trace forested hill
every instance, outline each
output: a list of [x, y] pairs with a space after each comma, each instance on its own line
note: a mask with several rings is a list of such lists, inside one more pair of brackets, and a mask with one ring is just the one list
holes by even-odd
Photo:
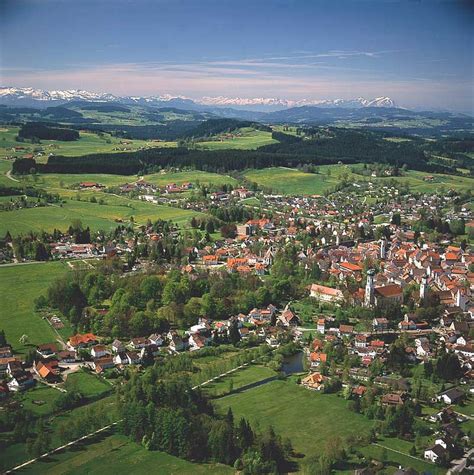
[[421, 146], [416, 142], [395, 142], [384, 140], [380, 134], [348, 130], [334, 129], [326, 130], [327, 135], [319, 138], [283, 142], [262, 147], [254, 151], [246, 150], [230, 150], [208, 151], [190, 150], [186, 148], [159, 148], [127, 153], [110, 154], [95, 154], [79, 157], [54, 156], [49, 158], [47, 164], [36, 164], [33, 160], [21, 159], [14, 162], [13, 167], [14, 173], [29, 173], [32, 167], [44, 173], [94, 173], [135, 174], [141, 172], [147, 172], [168, 167], [191, 167], [197, 169], [219, 172], [276, 166], [294, 167], [304, 164], [356, 163], [361, 162], [383, 163], [399, 167], [405, 165], [410, 169], [432, 172], [448, 172], [453, 170], [443, 164], [429, 162]]
[[271, 128], [260, 123], [249, 121], [243, 121], [236, 119], [221, 118], [223, 119], [210, 119], [200, 124], [194, 128], [186, 132], [182, 137], [187, 138], [191, 137], [198, 138], [204, 138], [227, 132], [231, 132], [237, 129], [249, 127], [260, 130], [271, 132]]

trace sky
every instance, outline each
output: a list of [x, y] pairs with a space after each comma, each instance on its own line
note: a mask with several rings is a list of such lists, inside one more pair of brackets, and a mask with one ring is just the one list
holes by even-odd
[[0, 0], [0, 85], [5, 86], [30, 87], [49, 89], [80, 89], [124, 95], [180, 95], [196, 99], [207, 96], [282, 98], [296, 100], [390, 96], [398, 105], [411, 108], [444, 109], [466, 112], [474, 112], [474, 1], [449, 0], [233, 0]]

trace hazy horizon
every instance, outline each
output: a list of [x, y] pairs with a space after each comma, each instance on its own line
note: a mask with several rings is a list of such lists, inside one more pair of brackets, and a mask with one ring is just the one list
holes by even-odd
[[472, 28], [473, 8], [469, 2], [441, 1], [424, 2], [371, 0], [331, 2], [276, 1], [249, 2], [185, 1], [84, 1], [79, 4], [60, 0], [22, 0], [1, 2], [1, 85], [39, 88], [48, 90], [75, 89], [124, 95], [173, 95], [199, 99], [203, 97], [278, 98], [290, 101], [390, 97], [401, 107], [449, 110], [472, 113], [474, 109]]

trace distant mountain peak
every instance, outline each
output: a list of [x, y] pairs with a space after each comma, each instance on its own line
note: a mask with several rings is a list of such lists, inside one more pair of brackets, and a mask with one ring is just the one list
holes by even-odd
[[353, 99], [324, 99], [320, 100], [310, 99], [300, 99], [296, 100], [264, 97], [249, 98], [218, 96], [206, 96], [196, 101], [181, 95], [176, 96], [167, 94], [152, 96], [118, 96], [108, 93], [97, 93], [78, 89], [60, 90], [46, 90], [29, 87], [22, 88], [14, 87], [0, 87], [0, 102], [13, 104], [28, 103], [45, 104], [49, 102], [62, 103], [73, 101], [120, 102], [148, 105], [168, 104], [187, 106], [198, 105], [202, 106], [221, 107], [244, 109], [274, 110], [305, 106], [334, 108], [333, 107], [351, 108], [372, 107], [397, 107], [392, 99], [384, 96], [371, 99], [360, 97]]

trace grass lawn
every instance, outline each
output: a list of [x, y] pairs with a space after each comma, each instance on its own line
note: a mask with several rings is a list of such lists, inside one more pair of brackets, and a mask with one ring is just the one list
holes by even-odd
[[[226, 396], [215, 401], [215, 405], [220, 412], [225, 413], [230, 406], [236, 419], [243, 416], [261, 428], [272, 424], [277, 433], [290, 439], [296, 452], [309, 456], [317, 454], [319, 445], [325, 443], [329, 437], [339, 436], [343, 437], [353, 434], [360, 434], [369, 431], [373, 422], [361, 415], [350, 411], [347, 407], [348, 402], [342, 398], [332, 394], [321, 394], [304, 388], [295, 384], [294, 380], [288, 380], [284, 381], [276, 380], [250, 390]], [[299, 459], [303, 465], [304, 460]]]
[[232, 149], [255, 149], [262, 146], [274, 143], [278, 143], [278, 141], [272, 138], [272, 133], [251, 128], [242, 128], [238, 130], [241, 134], [240, 136], [236, 136], [232, 138], [227, 138], [223, 135], [219, 136], [213, 141], [198, 142], [196, 146], [201, 149], [215, 150]]
[[458, 412], [467, 415], [471, 417], [474, 417], [474, 395], [469, 395], [465, 401], [462, 405], [457, 405], [453, 406], [453, 409]]
[[[53, 413], [55, 409], [54, 405], [56, 401], [61, 395], [62, 393], [58, 390], [40, 383], [37, 383], [35, 388], [19, 394], [18, 397], [24, 408], [32, 412], [38, 416], [45, 416]], [[32, 401], [41, 402], [45, 402], [42, 404], [36, 404]]]
[[[57, 335], [46, 320], [44, 320], [33, 311], [35, 298], [43, 294], [52, 282], [68, 270], [66, 262], [49, 262], [23, 265], [4, 266], [0, 267], [0, 287], [2, 291], [2, 304], [0, 308], [0, 328], [5, 330], [7, 340], [12, 346], [14, 351], [24, 353], [32, 345], [56, 341]], [[28, 334], [29, 344], [24, 345], [18, 341], [23, 334]]]
[[86, 397], [94, 397], [102, 395], [112, 390], [112, 386], [98, 376], [94, 374], [83, 371], [79, 371], [74, 373], [69, 374], [65, 383], [66, 389], [71, 390], [78, 390]]
[[106, 436], [98, 437], [93, 440], [77, 446], [64, 452], [57, 453], [47, 461], [38, 462], [22, 470], [22, 473], [55, 475], [66, 474], [72, 474], [76, 475], [87, 474], [113, 475], [123, 473], [156, 473], [162, 475], [195, 475], [212, 473], [218, 475], [231, 474], [235, 472], [232, 468], [219, 464], [197, 464], [160, 452], [148, 451], [140, 445], [130, 441], [123, 435], [114, 434]]
[[215, 382], [206, 385], [202, 387], [203, 392], [209, 396], [214, 397], [223, 395], [229, 393], [230, 385], [232, 385], [233, 391], [235, 391], [250, 384], [272, 377], [276, 376], [276, 372], [267, 367], [259, 365], [251, 365], [222, 378]]

